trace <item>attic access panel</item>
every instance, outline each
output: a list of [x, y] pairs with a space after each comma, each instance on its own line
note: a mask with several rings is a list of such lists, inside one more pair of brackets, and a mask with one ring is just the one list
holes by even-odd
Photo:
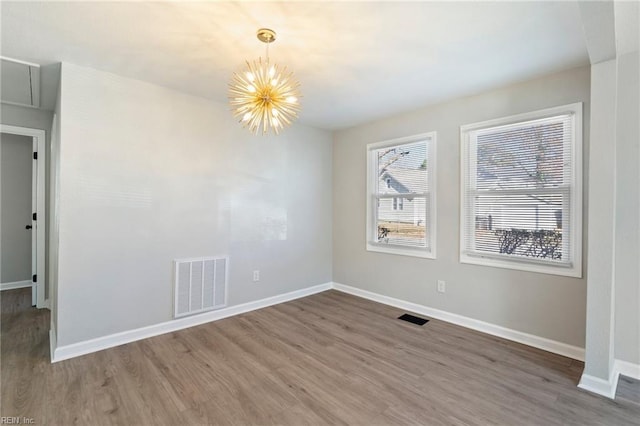
[[40, 106], [40, 67], [36, 65], [13, 60], [6, 58], [0, 58], [0, 93], [2, 102], [36, 108]]

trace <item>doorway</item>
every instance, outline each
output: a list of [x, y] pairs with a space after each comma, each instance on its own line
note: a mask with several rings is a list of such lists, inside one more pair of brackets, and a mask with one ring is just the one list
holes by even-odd
[[0, 282], [0, 290], [5, 290], [26, 287], [32, 287], [32, 305], [41, 308], [46, 307], [45, 280], [45, 145], [45, 134], [43, 130], [4, 125], [0, 125]]

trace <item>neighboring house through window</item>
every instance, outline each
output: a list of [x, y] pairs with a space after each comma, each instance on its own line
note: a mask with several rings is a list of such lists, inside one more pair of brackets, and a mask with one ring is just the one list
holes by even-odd
[[368, 145], [367, 247], [368, 250], [423, 257], [435, 258], [435, 150], [436, 136], [434, 132]]
[[582, 148], [582, 104], [579, 103], [490, 121], [461, 126], [462, 155], [461, 262], [577, 277], [581, 277], [582, 197], [581, 172]]

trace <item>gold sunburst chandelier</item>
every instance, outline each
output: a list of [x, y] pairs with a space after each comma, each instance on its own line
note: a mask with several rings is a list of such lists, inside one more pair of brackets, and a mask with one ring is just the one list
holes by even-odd
[[266, 60], [262, 62], [262, 58], [251, 62], [246, 61], [247, 68], [242, 72], [234, 74], [229, 85], [229, 98], [232, 109], [234, 115], [244, 127], [248, 127], [251, 132], [255, 134], [261, 133], [265, 135], [271, 130], [276, 134], [295, 120], [300, 109], [299, 98], [299, 84], [294, 78], [293, 73], [287, 71], [286, 67], [281, 67], [276, 64], [271, 64], [269, 60], [269, 44], [275, 41], [276, 35], [274, 30], [263, 28], [257, 31], [257, 38], [266, 45]]

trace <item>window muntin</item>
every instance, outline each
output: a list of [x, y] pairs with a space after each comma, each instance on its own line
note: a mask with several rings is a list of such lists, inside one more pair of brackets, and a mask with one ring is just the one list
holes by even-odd
[[462, 154], [461, 261], [564, 275], [581, 276], [581, 183], [579, 179], [581, 168], [581, 103], [462, 127]]
[[433, 192], [435, 165], [435, 133], [421, 135], [368, 145], [368, 180], [369, 184], [367, 228], [367, 249], [374, 251], [381, 251], [425, 257], [433, 257], [435, 251], [433, 246], [435, 238], [434, 196]]

